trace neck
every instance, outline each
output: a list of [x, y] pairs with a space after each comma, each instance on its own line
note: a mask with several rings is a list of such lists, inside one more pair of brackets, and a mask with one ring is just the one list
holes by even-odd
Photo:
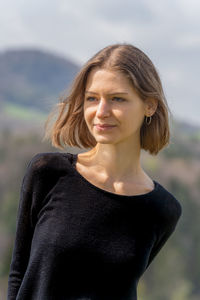
[[140, 154], [141, 150], [139, 145], [133, 145], [133, 147], [126, 147], [122, 144], [118, 145], [108, 144], [101, 144], [97, 143], [97, 144], [92, 150], [87, 153], [87, 155], [92, 166], [95, 166], [95, 170], [100, 173], [103, 173], [111, 179], [119, 180], [129, 176], [137, 178], [144, 174], [140, 164]]

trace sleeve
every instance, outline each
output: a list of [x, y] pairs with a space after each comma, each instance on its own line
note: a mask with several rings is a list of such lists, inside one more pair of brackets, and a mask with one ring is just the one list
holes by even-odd
[[170, 209], [164, 224], [165, 224], [164, 229], [162, 225], [158, 225], [159, 229], [158, 230], [157, 239], [153, 246], [151, 251], [150, 254], [146, 268], [147, 269], [156, 256], [160, 251], [166, 243], [167, 241], [173, 233], [182, 214], [182, 208], [179, 202], [175, 198], [175, 202], [169, 207], [172, 209]]
[[29, 259], [29, 256], [31, 247], [31, 243], [35, 225], [33, 221], [32, 215], [34, 208], [34, 201], [33, 180], [35, 176], [35, 172], [34, 167], [36, 159], [37, 161], [38, 154], [36, 154], [30, 161], [29, 163], [22, 181], [20, 192], [20, 197], [17, 214], [16, 223], [16, 229], [14, 245], [10, 267], [8, 279], [8, 287], [7, 300], [12, 300], [16, 299], [23, 277], [24, 276]]

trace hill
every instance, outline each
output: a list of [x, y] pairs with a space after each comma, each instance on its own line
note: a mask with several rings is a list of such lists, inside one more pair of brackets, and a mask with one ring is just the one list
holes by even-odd
[[1, 103], [11, 103], [15, 105], [22, 105], [26, 107], [40, 110], [44, 112], [49, 110], [49, 108], [56, 100], [56, 98], [60, 92], [64, 90], [68, 86], [79, 69], [79, 66], [73, 62], [65, 58], [62, 58], [50, 53], [47, 53], [38, 49], [22, 50], [10, 50], [0, 53], [0, 97]]

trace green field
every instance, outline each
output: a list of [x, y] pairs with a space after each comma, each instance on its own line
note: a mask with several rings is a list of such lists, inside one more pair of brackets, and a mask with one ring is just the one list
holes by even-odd
[[4, 113], [12, 117], [22, 120], [26, 120], [43, 121], [45, 118], [46, 120], [47, 115], [44, 113], [34, 109], [30, 108], [26, 108], [23, 106], [9, 103], [5, 103], [3, 109]]

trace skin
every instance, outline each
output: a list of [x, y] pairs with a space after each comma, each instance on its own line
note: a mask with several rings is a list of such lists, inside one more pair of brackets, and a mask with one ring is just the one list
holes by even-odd
[[[146, 102], [142, 101], [131, 83], [125, 75], [119, 72], [105, 69], [95, 68], [90, 73], [87, 80], [86, 87], [86, 92], [84, 100], [84, 117], [89, 130], [97, 142], [97, 145], [89, 151], [84, 153], [78, 154], [76, 168], [87, 180], [96, 185], [111, 192], [128, 195], [141, 194], [153, 190], [154, 184], [151, 178], [143, 170], [140, 163], [140, 154], [141, 150], [140, 143], [140, 128], [143, 122], [145, 116], [153, 115], [157, 107], [157, 101], [154, 99], [149, 99]], [[102, 131], [98, 131], [94, 124], [105, 124], [117, 125], [110, 130]], [[125, 94], [115, 94], [119, 92], [127, 93]], [[108, 95], [113, 92], [115, 95]]]

